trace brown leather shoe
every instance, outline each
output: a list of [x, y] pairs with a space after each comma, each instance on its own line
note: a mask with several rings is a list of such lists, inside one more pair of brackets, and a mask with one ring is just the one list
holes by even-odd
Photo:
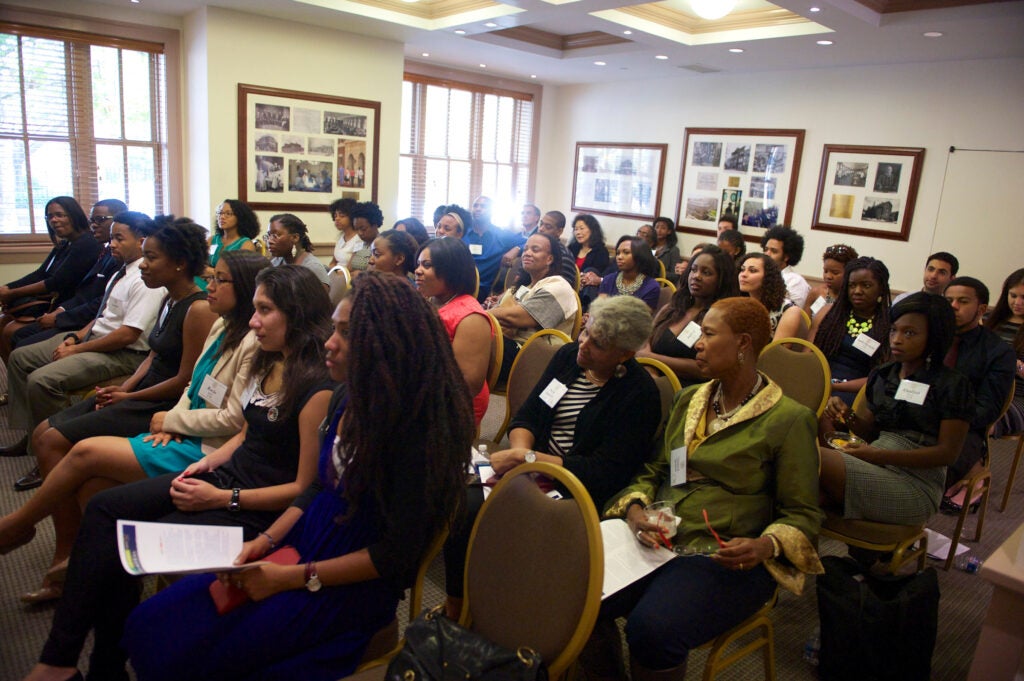
[[16, 457], [23, 456], [28, 454], [28, 436], [26, 435], [19, 441], [7, 446], [0, 448], [0, 457]]
[[31, 604], [35, 604], [58, 600], [61, 598], [63, 591], [63, 583], [45, 584], [36, 590], [22, 594], [19, 598], [24, 603]]

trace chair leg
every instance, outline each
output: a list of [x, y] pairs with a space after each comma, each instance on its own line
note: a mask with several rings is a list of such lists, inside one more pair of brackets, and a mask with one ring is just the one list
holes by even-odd
[[948, 555], [943, 567], [947, 572], [951, 567], [956, 556], [956, 549], [958, 545], [975, 495], [980, 484], [983, 491], [981, 502], [980, 515], [976, 529], [975, 542], [979, 539], [984, 516], [984, 510], [988, 495], [991, 475], [987, 468], [983, 468], [982, 472], [967, 480], [964, 485], [965, 494], [963, 503], [960, 509], [956, 526], [952, 537]]
[[991, 473], [987, 471], [987, 475], [982, 481], [982, 486], [983, 492], [980, 501], [975, 535], [973, 541], [980, 541], [988, 503], [991, 489]]
[[1017, 469], [1024, 451], [1024, 434], [1018, 435], [1018, 443], [1008, 476], [1001, 504], [999, 508], [1000, 512], [1004, 512], [1006, 508], [1012, 490]]

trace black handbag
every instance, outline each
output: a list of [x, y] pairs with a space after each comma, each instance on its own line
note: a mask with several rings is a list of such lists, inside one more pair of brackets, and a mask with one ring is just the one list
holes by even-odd
[[547, 671], [539, 655], [530, 648], [522, 647], [514, 651], [506, 649], [463, 627], [443, 616], [441, 608], [422, 612], [405, 630], [405, 644], [388, 665], [386, 676], [387, 681], [440, 681], [478, 679], [490, 681], [547, 681]]
[[820, 626], [819, 678], [825, 681], [928, 681], [937, 632], [938, 608], [940, 595], [936, 571], [932, 567], [911, 576], [875, 576], [866, 571], [853, 559], [829, 556], [821, 559], [826, 573], [817, 576], [817, 591]]

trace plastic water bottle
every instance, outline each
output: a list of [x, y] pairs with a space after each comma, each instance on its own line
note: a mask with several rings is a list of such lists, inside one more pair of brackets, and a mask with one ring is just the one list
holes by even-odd
[[811, 636], [807, 640], [804, 647], [803, 657], [804, 661], [813, 666], [818, 666], [819, 662], [820, 640], [820, 627], [816, 625]]

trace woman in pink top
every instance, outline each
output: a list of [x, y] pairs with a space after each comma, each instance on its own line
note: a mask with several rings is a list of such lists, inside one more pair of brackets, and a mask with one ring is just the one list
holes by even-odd
[[455, 358], [466, 380], [473, 398], [474, 417], [478, 427], [487, 410], [489, 399], [489, 391], [486, 380], [490, 362], [492, 328], [486, 314], [474, 296], [477, 283], [474, 260], [465, 243], [458, 239], [442, 238], [429, 240], [419, 251], [415, 273], [416, 284], [421, 294], [433, 301], [452, 341]]

